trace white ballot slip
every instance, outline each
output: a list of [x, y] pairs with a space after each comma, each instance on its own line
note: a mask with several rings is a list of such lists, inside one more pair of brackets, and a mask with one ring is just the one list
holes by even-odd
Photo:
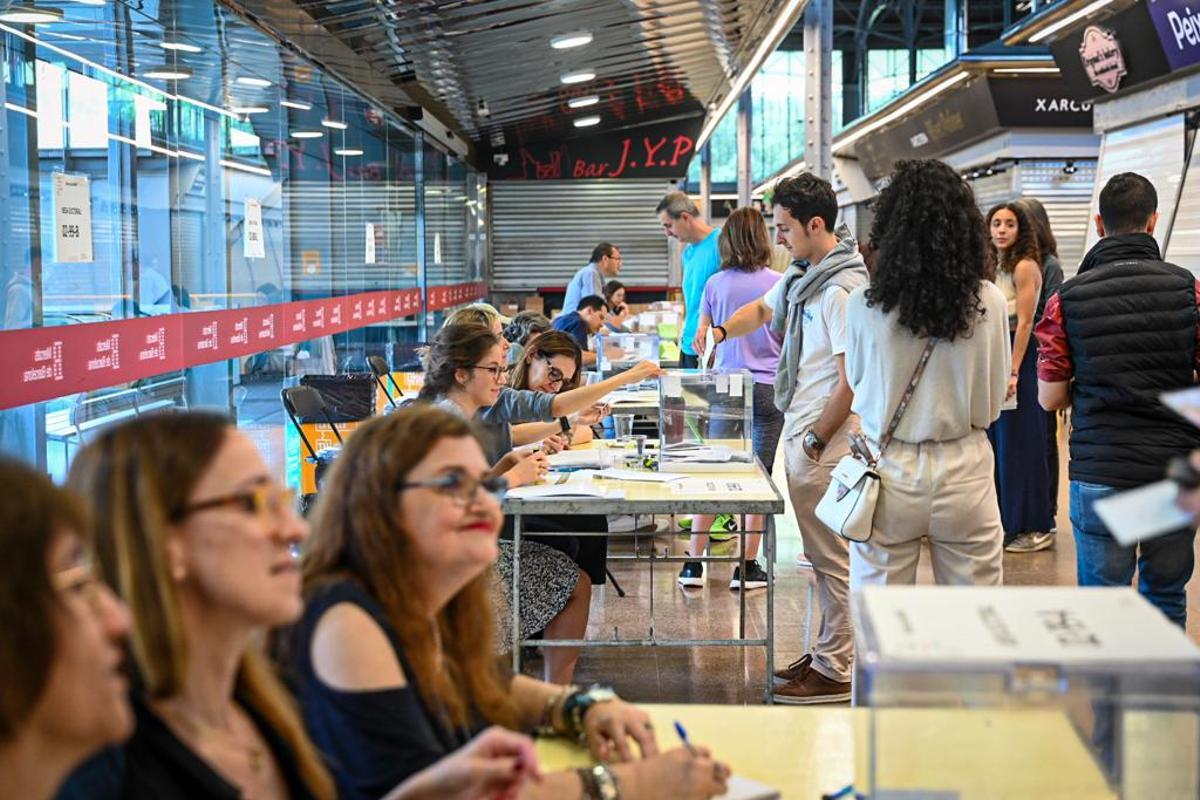
[[1174, 481], [1164, 480], [1146, 486], [1112, 495], [1096, 502], [1095, 511], [1120, 545], [1127, 546], [1196, 524], [1191, 514], [1177, 507], [1175, 501], [1180, 487]]
[[779, 791], [765, 784], [737, 775], [732, 775], [727, 782], [727, 792], [719, 796], [718, 800], [779, 800], [782, 796]]
[[1200, 428], [1200, 386], [1164, 393], [1160, 397], [1163, 403], [1186, 419], [1194, 425]]

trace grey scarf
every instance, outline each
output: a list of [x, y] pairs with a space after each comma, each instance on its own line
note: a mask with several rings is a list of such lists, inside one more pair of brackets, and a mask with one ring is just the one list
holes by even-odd
[[803, 339], [803, 313], [805, 303], [831, 285], [839, 286], [849, 292], [868, 281], [868, 275], [864, 260], [858, 251], [857, 243], [846, 226], [842, 225], [835, 232], [839, 242], [817, 265], [811, 266], [805, 261], [794, 261], [783, 275], [783, 288], [772, 311], [771, 332], [783, 336], [780, 359], [775, 381], [775, 405], [782, 412], [787, 410], [794, 396]]

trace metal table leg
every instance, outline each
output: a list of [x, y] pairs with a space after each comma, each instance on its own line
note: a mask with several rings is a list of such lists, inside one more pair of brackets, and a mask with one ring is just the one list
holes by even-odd
[[767, 564], [766, 653], [766, 704], [773, 704], [774, 640], [774, 633], [775, 557], [775, 519], [773, 514], [765, 514], [764, 549]]
[[512, 616], [512, 631], [510, 640], [512, 645], [512, 667], [514, 675], [520, 673], [521, 667], [521, 654], [523, 637], [521, 633], [520, 618], [520, 548], [522, 515], [514, 513], [513, 538], [513, 561], [512, 574], [513, 578], [511, 612]]

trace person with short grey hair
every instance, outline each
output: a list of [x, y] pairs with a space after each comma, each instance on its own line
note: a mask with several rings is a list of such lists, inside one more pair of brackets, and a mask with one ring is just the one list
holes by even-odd
[[721, 261], [718, 245], [720, 229], [710, 225], [700, 216], [699, 209], [685, 192], [676, 191], [665, 194], [655, 210], [666, 235], [684, 244], [682, 255], [682, 282], [684, 313], [684, 323], [680, 334], [681, 368], [695, 368], [700, 365], [693, 343], [698, 325], [704, 288], [708, 280], [720, 270]]
[[564, 315], [578, 310], [579, 302], [582, 298], [595, 295], [603, 296], [603, 288], [606, 281], [617, 276], [621, 268], [621, 253], [615, 245], [603, 241], [593, 249], [589, 263], [578, 271], [567, 286], [562, 309]]

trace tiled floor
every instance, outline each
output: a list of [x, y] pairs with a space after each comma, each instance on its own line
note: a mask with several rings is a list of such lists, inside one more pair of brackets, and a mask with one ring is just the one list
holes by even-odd
[[[763, 701], [765, 685], [765, 649], [718, 647], [690, 648], [596, 648], [583, 651], [576, 676], [579, 683], [602, 682], [614, 685], [623, 696], [637, 701], [752, 704]], [[727, 588], [732, 565], [710, 564], [705, 588], [683, 590], [674, 583], [679, 564], [654, 564], [634, 564], [615, 561], [611, 570], [628, 595], [620, 599], [611, 584], [595, 588], [588, 638], [636, 637], [647, 636], [650, 598], [653, 593], [655, 635], [661, 638], [720, 638], [736, 634], [738, 619], [737, 594]], [[811, 571], [796, 565], [795, 558], [802, 548], [789, 505], [788, 513], [778, 516], [779, 548], [775, 605], [776, 666], [783, 666], [803, 653]], [[1064, 479], [1058, 524], [1060, 532], [1054, 549], [1030, 554], [1004, 554], [1005, 583], [1009, 585], [1073, 585], [1075, 581], [1075, 550], [1069, 522]], [[750, 594], [747, 617], [748, 635], [762, 637], [765, 626], [766, 591], [760, 589]], [[1200, 642], [1200, 589], [1195, 579], [1189, 586], [1189, 636]], [[681, 554], [686, 539], [662, 536], [652, 540], [659, 554], [670, 545]], [[633, 539], [613, 539], [610, 548], [615, 555], [632, 551]], [[923, 557], [918, 582], [933, 584], [927, 553]], [[642, 554], [648, 553], [651, 540], [643, 536], [638, 542]], [[540, 663], [533, 661], [526, 668], [535, 672]], [[818, 621], [813, 619], [813, 636]]]

